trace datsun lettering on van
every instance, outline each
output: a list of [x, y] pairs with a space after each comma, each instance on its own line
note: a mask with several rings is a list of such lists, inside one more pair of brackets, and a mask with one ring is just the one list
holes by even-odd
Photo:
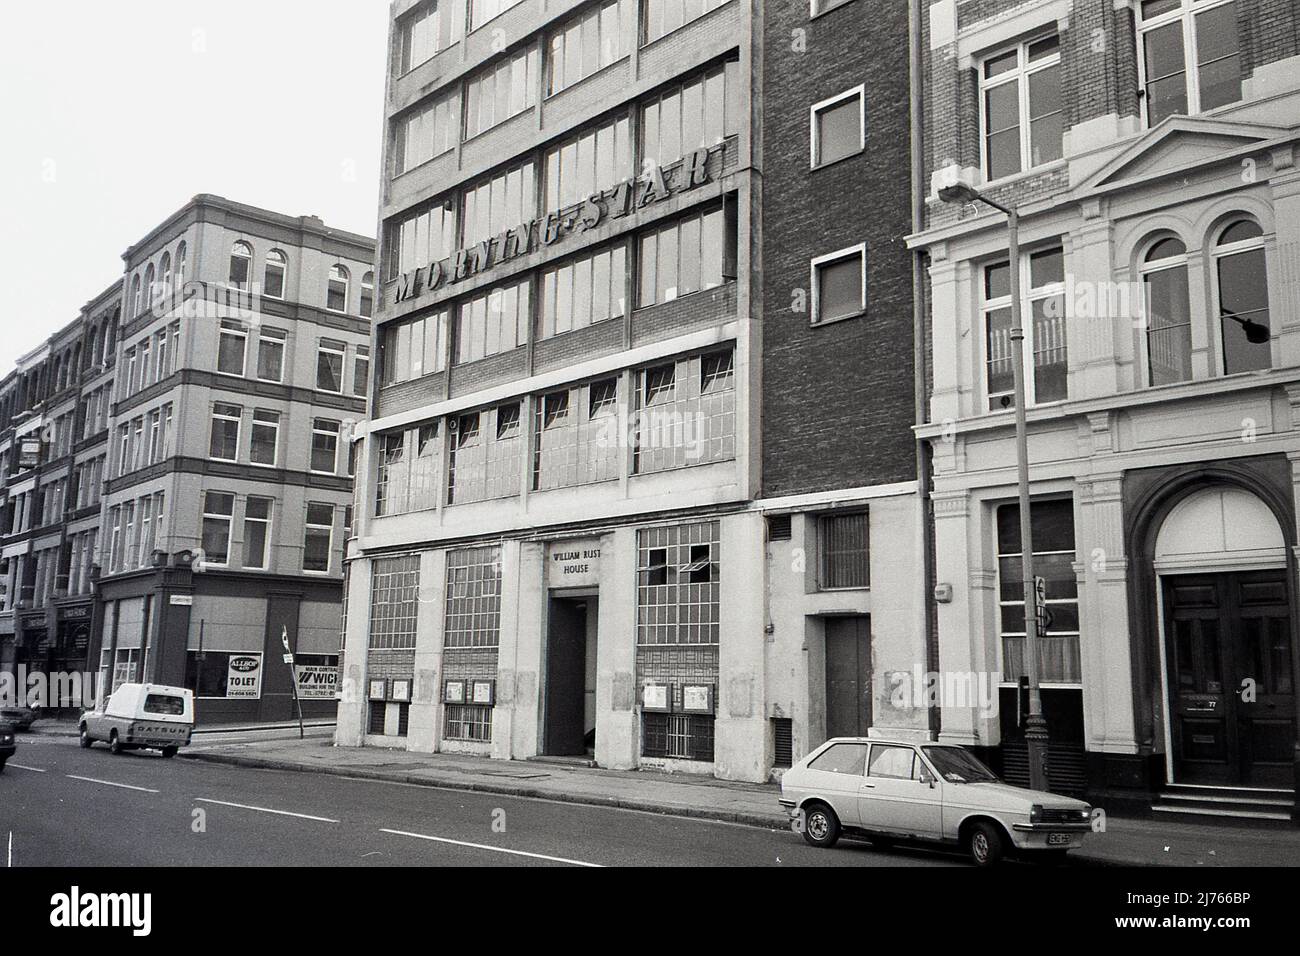
[[173, 757], [180, 747], [190, 744], [194, 723], [194, 703], [192, 690], [150, 684], [121, 684], [98, 710], [83, 713], [79, 721], [80, 743], [83, 748], [89, 748], [96, 742], [106, 742], [114, 755], [132, 749], [157, 749], [166, 757]]

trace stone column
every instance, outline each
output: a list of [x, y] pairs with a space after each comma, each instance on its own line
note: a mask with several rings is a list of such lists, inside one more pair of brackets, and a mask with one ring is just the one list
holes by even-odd
[[494, 759], [510, 759], [514, 756], [513, 743], [515, 720], [515, 691], [514, 682], [515, 664], [519, 651], [520, 556], [521, 546], [519, 541], [505, 541], [500, 545], [501, 581], [500, 617], [496, 691], [496, 701], [492, 717], [492, 745], [491, 754]]
[[596, 760], [599, 766], [611, 769], [633, 769], [638, 767], [640, 748], [635, 676], [637, 604], [637, 538], [635, 528], [621, 528], [601, 537], [601, 579], [598, 612], [596, 717]]
[[369, 637], [370, 599], [372, 562], [366, 558], [352, 562], [348, 582], [348, 612], [344, 627], [344, 650], [342, 662], [341, 696], [337, 712], [335, 742], [337, 746], [358, 747], [363, 745], [366, 715], [366, 671]]
[[437, 751], [441, 724], [441, 688], [442, 658], [445, 616], [446, 551], [426, 551], [420, 558], [419, 605], [417, 615], [417, 638], [414, 667], [414, 685], [408, 730], [408, 750], [431, 753]]
[[770, 744], [764, 702], [766, 645], [765, 624], [766, 567], [763, 517], [755, 512], [721, 518], [719, 678], [715, 727], [715, 776], [725, 780], [765, 781], [771, 766]]

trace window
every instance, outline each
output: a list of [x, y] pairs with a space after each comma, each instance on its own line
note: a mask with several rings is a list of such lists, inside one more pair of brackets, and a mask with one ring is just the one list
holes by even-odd
[[851, 0], [811, 0], [810, 16], [815, 17], [847, 4]]
[[1224, 374], [1267, 369], [1272, 366], [1268, 278], [1262, 228], [1254, 221], [1242, 219], [1228, 226], [1220, 235], [1214, 252], [1218, 310], [1221, 324]]
[[528, 279], [514, 284], [499, 287], [462, 302], [457, 312], [456, 337], [456, 364], [464, 364], [514, 349], [526, 343], [531, 323], [530, 285]]
[[268, 546], [270, 539], [270, 528], [273, 499], [257, 497], [248, 497], [245, 508], [243, 568], [265, 570], [268, 566]]
[[1063, 103], [1061, 93], [1060, 39], [1056, 34], [1018, 45], [984, 60], [980, 72], [982, 134], [984, 142], [984, 171], [987, 179], [994, 180], [1060, 159], [1063, 154]]
[[[187, 651], [186, 662], [185, 687], [192, 690], [197, 699], [228, 699], [230, 687], [228, 686], [231, 658], [256, 658], [260, 663], [263, 652], [235, 652], [215, 650], [204, 649], [203, 651]], [[235, 692], [240, 694], [245, 693], [242, 689]]]
[[865, 243], [814, 259], [812, 263], [812, 324], [822, 324], [863, 314], [866, 310], [867, 281], [866, 272], [867, 249]]
[[354, 360], [353, 395], [363, 398], [367, 396], [369, 391], [370, 373], [370, 351], [368, 346], [358, 346], [356, 352]]
[[555, 94], [629, 55], [635, 43], [635, 0], [612, 0], [588, 11], [571, 21], [551, 36], [548, 55], [548, 94]]
[[1191, 380], [1191, 324], [1186, 247], [1178, 238], [1168, 237], [1155, 242], [1146, 254], [1141, 270], [1144, 293], [1148, 378], [1148, 385], [1157, 386]]
[[672, 714], [651, 712], [644, 712], [642, 716], [642, 756], [654, 758], [677, 759], [710, 762], [714, 761], [714, 717], [707, 715]]
[[[1242, 96], [1242, 69], [1237, 21], [1237, 3], [1220, 0], [1141, 0], [1139, 18], [1140, 63], [1147, 123], [1152, 127], [1174, 114], [1196, 114], [1239, 101]], [[1189, 63], [1189, 51], [1195, 51]]]
[[916, 752], [910, 747], [876, 744], [872, 746], [869, 770], [869, 776], [879, 778], [907, 780], [919, 779]]
[[742, 99], [743, 87], [738, 61], [728, 61], [677, 87], [672, 88], [644, 103], [641, 109], [643, 163], [667, 167], [698, 149], [716, 146], [739, 132], [744, 108]]
[[132, 317], [139, 316], [143, 311], [143, 297], [141, 279], [138, 273], [132, 278], [131, 291], [131, 301]]
[[213, 405], [210, 451], [210, 458], [227, 461], [237, 461], [240, 442], [240, 434], [242, 411], [240, 406], [223, 403], [217, 403]]
[[460, 40], [464, 29], [462, 3], [442, 1], [424, 3], [402, 18], [399, 25], [400, 41], [400, 72], [404, 74], [426, 62], [439, 52]]
[[465, 138], [469, 139], [534, 106], [537, 100], [539, 49], [532, 47], [500, 59], [468, 81], [465, 88]]
[[339, 312], [346, 312], [348, 306], [350, 274], [344, 266], [337, 264], [330, 268], [327, 295], [327, 308], [332, 311]]
[[187, 254], [187, 244], [183, 241], [178, 245], [175, 263], [175, 287], [179, 290], [183, 288], [186, 280]]
[[[1028, 319], [1024, 351], [1027, 400], [1030, 404], [1065, 400], [1068, 393], [1068, 372], [1064, 290], [1064, 258], [1062, 248], [1056, 247], [1026, 255], [1021, 264], [1022, 273], [1021, 288], [1028, 290], [1023, 310]], [[987, 390], [990, 410], [1009, 408], [1014, 401], [1014, 372], [1011, 336], [1012, 319], [1009, 264], [1004, 262], [986, 267], [984, 271], [984, 313], [986, 329], [986, 348]]]
[[338, 452], [340, 429], [340, 422], [323, 419], [315, 419], [313, 423], [310, 468], [312, 472], [332, 475], [338, 472]]
[[251, 435], [250, 462], [256, 465], [273, 466], [277, 463], [278, 439], [281, 417], [278, 412], [258, 409], [253, 412]]
[[522, 0], [470, 0], [470, 30], [477, 29], [490, 20], [518, 4]]
[[854, 89], [817, 104], [811, 108], [811, 164], [814, 168], [831, 164], [865, 150], [865, 85]]
[[283, 331], [263, 326], [259, 332], [257, 374], [259, 380], [276, 383], [283, 382], [284, 363], [287, 334]]
[[449, 313], [442, 311], [412, 321], [384, 326], [381, 335], [383, 386], [393, 385], [445, 370], [445, 345]]
[[610, 120], [595, 128], [586, 130], [547, 150], [544, 161], [544, 209], [549, 210], [565, 209], [583, 202], [587, 197], [611, 188], [632, 177], [634, 170], [631, 140], [631, 118], [625, 115]]
[[346, 353], [346, 344], [328, 340], [321, 340], [318, 347], [317, 379], [316, 386], [318, 390], [342, 395], [344, 389], [343, 385], [344, 365]]
[[217, 369], [218, 373], [242, 377], [245, 373], [245, 364], [248, 336], [246, 328], [243, 324], [229, 320], [222, 320], [220, 328]]
[[462, 245], [467, 249], [532, 219], [536, 214], [536, 165], [530, 160], [521, 165], [483, 181], [465, 190], [462, 201], [463, 221]]
[[539, 397], [536, 403], [533, 489], [539, 491], [618, 479], [620, 470], [619, 464], [621, 444], [618, 435], [617, 379], [609, 379]]
[[401, 650], [414, 650], [416, 641], [420, 586], [420, 559], [417, 554], [393, 558], [377, 558], [373, 564], [369, 643], [370, 649]]
[[[376, 516], [403, 514], [436, 508], [439, 489], [439, 465], [441, 454], [438, 442], [439, 425], [435, 422], [420, 426], [409, 434], [404, 431], [379, 435], [380, 455], [377, 479]], [[412, 437], [415, 441], [411, 454], [407, 455], [407, 443]]]
[[733, 459], [735, 455], [735, 407], [734, 352], [727, 350], [642, 370], [633, 377], [637, 385], [634, 423], [636, 442], [634, 447], [633, 474], [650, 474], [689, 466]]
[[202, 527], [202, 561], [206, 564], [217, 566], [226, 566], [229, 562], [231, 533], [234, 509], [234, 495], [229, 493], [209, 491], [205, 493]]
[[860, 777], [864, 775], [868, 745], [853, 743], [840, 743], [832, 745], [810, 762], [808, 769], [823, 772], [842, 774]]
[[499, 548], [490, 547], [447, 552], [445, 648], [496, 648], [499, 644], [501, 601], [501, 573]]
[[720, 552], [719, 523], [707, 523], [644, 529], [638, 532], [638, 645], [717, 645], [719, 632], [720, 582], [718, 557]]
[[279, 250], [272, 250], [267, 256], [265, 265], [263, 289], [263, 294], [269, 298], [282, 299], [285, 294], [285, 289], [287, 269], [287, 258], [284, 253]]
[[375, 289], [375, 275], [373, 271], [367, 271], [362, 277], [360, 307], [359, 314], [365, 318], [372, 318], [374, 313]]
[[309, 503], [307, 506], [303, 561], [303, 571], [313, 573], [328, 573], [330, 569], [334, 518], [334, 506], [327, 503]]
[[376, 488], [376, 516], [381, 517], [388, 515], [407, 513], [410, 478], [406, 455], [406, 433], [403, 431], [379, 435], [379, 452]]
[[[1046, 627], [1039, 640], [1040, 678], [1043, 683], [1077, 684], [1080, 680], [1079, 621], [1073, 507], [1072, 499], [1035, 501], [1031, 503], [1031, 532], [1034, 551], [1035, 575], [1043, 581]], [[1003, 680], [1014, 684], [1025, 672], [1025, 620], [1018, 505], [1010, 504], [997, 508], [997, 530], [1000, 619], [1003, 654]]]
[[230, 257], [229, 270], [229, 284], [241, 290], [247, 290], [249, 285], [253, 252], [252, 247], [246, 242], [240, 241], [233, 244]]
[[649, 43], [678, 29], [684, 25], [725, 4], [728, 0], [645, 0], [646, 37], [644, 42]]
[[520, 407], [518, 402], [491, 410], [463, 415], [453, 420], [454, 432], [449, 438], [450, 444], [448, 484], [448, 504], [460, 504], [513, 496], [519, 493], [522, 442], [519, 425]]
[[396, 139], [394, 151], [395, 175], [400, 175], [454, 149], [460, 132], [459, 96], [453, 92], [418, 106], [396, 120]]
[[664, 226], [642, 236], [639, 243], [639, 271], [641, 279], [638, 306], [642, 308], [672, 301], [683, 296], [720, 286], [729, 275], [729, 265], [734, 262], [736, 243], [735, 223], [726, 206]]
[[153, 308], [158, 296], [158, 287], [154, 265], [150, 263], [146, 270], [144, 284], [145, 304], [147, 308]]
[[819, 561], [818, 585], [824, 590], [866, 588], [870, 585], [869, 564], [869, 515], [865, 513], [820, 516], [817, 521]]
[[492, 737], [492, 708], [483, 705], [447, 704], [444, 730], [444, 739], [483, 742], [490, 742]]
[[625, 315], [626, 247], [619, 245], [544, 271], [541, 276], [541, 337], [545, 338]]
[[387, 279], [395, 279], [400, 275], [448, 257], [453, 251], [455, 221], [450, 202], [430, 207], [390, 224], [387, 230]]

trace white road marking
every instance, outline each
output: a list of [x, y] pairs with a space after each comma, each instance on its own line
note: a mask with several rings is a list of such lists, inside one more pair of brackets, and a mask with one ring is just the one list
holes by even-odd
[[156, 794], [160, 792], [158, 790], [113, 782], [99, 779], [67, 774], [65, 776], [71, 779], [113, 787], [141, 792]]
[[604, 868], [601, 864], [557, 857], [503, 848], [408, 832], [380, 828], [382, 832], [422, 840], [441, 843], [523, 857], [584, 867], [597, 868]]
[[23, 765], [11, 762], [7, 763], [7, 767], [39, 773], [46, 773], [48, 770]]
[[271, 814], [333, 824], [338, 824], [339, 820], [266, 808], [210, 799], [196, 798], [196, 802], [211, 804]]
[[9, 830], [8, 844], [7, 867], [11, 869], [13, 865], [12, 861], [13, 855], [13, 832]]

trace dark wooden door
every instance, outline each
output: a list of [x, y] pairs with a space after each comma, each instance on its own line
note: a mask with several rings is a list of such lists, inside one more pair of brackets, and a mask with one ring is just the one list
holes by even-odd
[[826, 730], [828, 738], [865, 736], [872, 720], [871, 695], [870, 618], [865, 616], [827, 618], [826, 623]]
[[550, 600], [546, 673], [545, 722], [545, 754], [555, 756], [581, 755], [585, 753], [584, 719], [585, 715], [585, 676], [587, 612], [585, 603], [553, 598]]
[[1289, 780], [1295, 737], [1295, 704], [1292, 661], [1293, 649], [1286, 581], [1284, 572], [1245, 573], [1166, 577], [1164, 590], [1168, 677], [1171, 711], [1171, 732], [1176, 778], [1179, 782], [1251, 786], [1283, 785]]

